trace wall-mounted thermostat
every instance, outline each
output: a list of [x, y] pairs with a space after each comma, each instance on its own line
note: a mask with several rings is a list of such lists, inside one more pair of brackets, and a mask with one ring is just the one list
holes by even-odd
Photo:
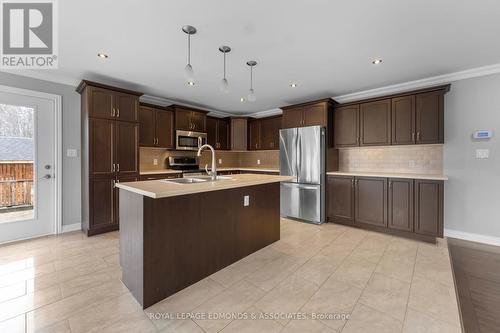
[[473, 132], [473, 138], [476, 139], [490, 139], [492, 136], [492, 131], [488, 130], [478, 130]]

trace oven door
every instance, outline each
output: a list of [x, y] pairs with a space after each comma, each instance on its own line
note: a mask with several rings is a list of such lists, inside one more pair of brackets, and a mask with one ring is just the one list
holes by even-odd
[[197, 150], [206, 143], [207, 137], [206, 133], [188, 131], [176, 130], [176, 150]]

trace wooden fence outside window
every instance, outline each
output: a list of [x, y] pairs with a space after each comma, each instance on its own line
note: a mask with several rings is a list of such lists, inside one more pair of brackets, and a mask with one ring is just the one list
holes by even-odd
[[28, 207], [33, 205], [33, 163], [24, 161], [20, 162], [16, 161], [0, 161], [0, 209], [5, 208]]

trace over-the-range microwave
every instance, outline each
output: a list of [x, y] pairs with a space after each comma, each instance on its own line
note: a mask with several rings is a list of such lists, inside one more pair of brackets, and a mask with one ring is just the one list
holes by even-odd
[[176, 130], [176, 150], [193, 150], [197, 151], [202, 145], [206, 144], [207, 140], [207, 133], [188, 131], [180, 130]]

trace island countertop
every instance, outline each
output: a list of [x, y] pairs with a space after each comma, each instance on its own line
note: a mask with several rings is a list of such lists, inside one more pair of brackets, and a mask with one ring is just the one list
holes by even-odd
[[291, 176], [267, 175], [263, 174], [241, 174], [237, 175], [231, 175], [230, 179], [219, 180], [214, 182], [209, 181], [197, 183], [181, 184], [170, 182], [166, 180], [156, 180], [132, 182], [121, 183], [115, 184], [118, 188], [155, 199], [176, 196], [212, 191], [257, 185], [286, 181], [294, 178]]

